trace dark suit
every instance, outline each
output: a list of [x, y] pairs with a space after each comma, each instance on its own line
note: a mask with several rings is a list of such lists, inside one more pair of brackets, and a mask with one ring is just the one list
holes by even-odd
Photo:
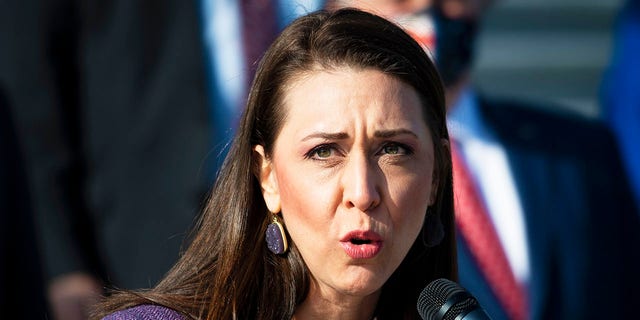
[[6, 84], [8, 96], [12, 99], [19, 139], [24, 146], [28, 174], [48, 278], [74, 271], [82, 270], [102, 277], [107, 283], [127, 288], [149, 287], [159, 279], [176, 260], [186, 231], [198, 213], [207, 187], [206, 170], [209, 131], [200, 25], [197, 2], [175, 0], [155, 1], [6, 1], [0, 13], [0, 80]]
[[[620, 163], [615, 143], [610, 133], [599, 123], [542, 111], [536, 106], [528, 106], [520, 103], [483, 99], [479, 105], [483, 120], [497, 135], [505, 149], [524, 211], [529, 244], [530, 270], [529, 304], [532, 311], [532, 319], [625, 319], [634, 314], [635, 302], [640, 298], [636, 286], [640, 284], [640, 250], [638, 250], [640, 226], [628, 184]], [[460, 283], [477, 297], [494, 320], [507, 318], [479, 270], [464, 241], [458, 237]]]
[[33, 213], [28, 192], [25, 171], [20, 148], [18, 144], [12, 117], [0, 82], [0, 262], [0, 311], [13, 310], [23, 319], [44, 319], [46, 314], [46, 306], [43, 281], [40, 271], [40, 258], [38, 254], [38, 245], [35, 240], [34, 221]]

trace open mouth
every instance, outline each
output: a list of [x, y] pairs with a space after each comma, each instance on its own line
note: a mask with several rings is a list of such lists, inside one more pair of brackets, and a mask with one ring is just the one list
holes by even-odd
[[369, 244], [373, 242], [372, 240], [368, 239], [357, 238], [354, 238], [350, 239], [350, 241], [352, 244], [357, 245]]
[[382, 237], [378, 234], [372, 231], [352, 231], [341, 240], [341, 245], [347, 255], [354, 259], [369, 259], [375, 257], [380, 251], [382, 249], [383, 243]]

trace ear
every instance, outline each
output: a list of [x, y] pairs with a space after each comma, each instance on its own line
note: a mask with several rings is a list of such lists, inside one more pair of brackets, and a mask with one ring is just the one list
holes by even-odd
[[[429, 206], [435, 204], [437, 197], [438, 192], [438, 188], [440, 180], [439, 174], [436, 170], [432, 176], [432, 184], [430, 197], [429, 202]], [[443, 153], [446, 154], [450, 154], [450, 149], [449, 140], [445, 139], [441, 139], [441, 144], [443, 148]]]
[[263, 146], [261, 145], [256, 145], [253, 149], [255, 160], [257, 167], [254, 172], [261, 186], [261, 190], [266, 204], [270, 212], [277, 213], [281, 211], [281, 204], [278, 186], [273, 164], [269, 158], [267, 157]]

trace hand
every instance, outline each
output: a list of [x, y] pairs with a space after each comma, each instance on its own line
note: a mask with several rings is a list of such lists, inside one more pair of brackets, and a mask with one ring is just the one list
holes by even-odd
[[84, 320], [88, 319], [89, 308], [95, 303], [102, 293], [102, 285], [97, 279], [87, 273], [77, 272], [59, 276], [53, 279], [48, 288], [48, 297], [54, 320]]

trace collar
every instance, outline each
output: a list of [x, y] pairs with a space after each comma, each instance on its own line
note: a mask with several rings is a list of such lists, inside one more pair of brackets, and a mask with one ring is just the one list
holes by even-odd
[[453, 105], [447, 116], [447, 125], [452, 136], [457, 140], [463, 143], [470, 140], [481, 140], [485, 142], [496, 142], [497, 140], [494, 132], [486, 125], [480, 106], [478, 95], [472, 87], [468, 86], [462, 90], [459, 98], [455, 105]]

